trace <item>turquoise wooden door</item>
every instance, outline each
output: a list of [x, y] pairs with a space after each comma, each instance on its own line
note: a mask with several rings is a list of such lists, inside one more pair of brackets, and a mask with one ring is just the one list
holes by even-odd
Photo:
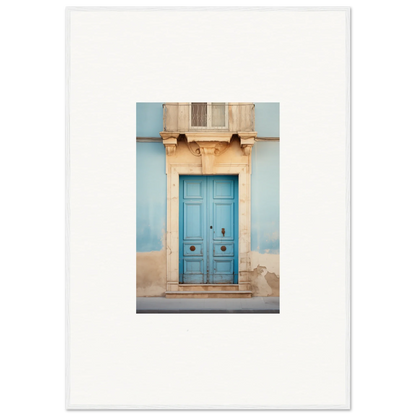
[[238, 283], [238, 176], [225, 176], [180, 176], [180, 207], [179, 230], [179, 262], [180, 284], [227, 284]]

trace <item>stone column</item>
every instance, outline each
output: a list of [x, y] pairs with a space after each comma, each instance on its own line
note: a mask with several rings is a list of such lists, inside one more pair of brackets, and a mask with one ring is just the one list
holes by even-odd
[[[257, 132], [239, 132], [238, 135], [240, 139], [240, 145], [244, 154], [248, 159], [247, 167], [239, 176], [239, 183], [240, 199], [239, 203], [240, 215], [240, 240], [239, 238], [240, 250], [239, 277], [239, 291], [247, 291], [251, 290], [250, 274], [251, 268], [251, 155]], [[244, 195], [244, 199], [240, 197]]]
[[174, 255], [168, 255], [167, 262], [167, 291], [178, 291], [179, 281], [179, 268], [178, 241], [179, 235], [178, 230], [179, 212], [178, 208], [179, 194], [179, 176], [170, 165], [171, 159], [175, 159], [175, 155], [177, 146], [177, 140], [180, 134], [176, 132], [160, 132], [166, 152], [167, 195], [167, 220], [166, 243], [168, 253], [174, 253]]

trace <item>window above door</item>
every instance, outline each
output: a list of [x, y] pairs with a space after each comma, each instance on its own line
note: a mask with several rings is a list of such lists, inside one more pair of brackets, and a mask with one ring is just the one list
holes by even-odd
[[190, 130], [198, 129], [219, 129], [228, 130], [228, 107], [227, 103], [198, 102], [199, 103], [190, 103], [190, 119], [189, 117], [190, 124], [189, 126]]

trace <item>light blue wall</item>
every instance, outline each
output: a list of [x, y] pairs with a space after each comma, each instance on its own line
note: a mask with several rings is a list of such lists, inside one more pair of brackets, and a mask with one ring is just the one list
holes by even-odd
[[[163, 240], [166, 227], [166, 213], [167, 209], [166, 200], [167, 189], [165, 169], [165, 151], [163, 143], [145, 143], [137, 142], [136, 147], [137, 170], [136, 174], [137, 188], [137, 197], [136, 220], [137, 224], [136, 243], [137, 252], [160, 251], [163, 247]], [[252, 157], [252, 218], [251, 245], [252, 250], [262, 253], [280, 253], [279, 212], [279, 142], [258, 142], [253, 146]], [[159, 132], [163, 130], [163, 114], [162, 103], [136, 103], [137, 122], [136, 137], [160, 137]], [[279, 137], [279, 103], [255, 103], [256, 119], [256, 129], [259, 137]]]
[[255, 128], [257, 132], [257, 137], [280, 137], [280, 103], [255, 103]]
[[279, 151], [280, 143], [276, 141], [268, 142], [256, 142], [252, 149], [252, 156], [251, 201], [252, 201], [251, 220], [251, 249], [258, 252], [276, 254], [280, 252], [280, 234], [279, 219], [280, 215], [279, 200]]
[[163, 247], [163, 243], [164, 233], [166, 229], [167, 205], [166, 194], [167, 196], [167, 187], [165, 169], [165, 149], [163, 143], [144, 143], [136, 142], [136, 252], [160, 251]]
[[160, 137], [159, 133], [163, 130], [163, 103], [136, 103], [136, 137]]

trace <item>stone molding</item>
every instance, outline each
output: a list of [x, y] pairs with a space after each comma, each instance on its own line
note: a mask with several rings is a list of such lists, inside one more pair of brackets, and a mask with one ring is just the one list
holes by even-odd
[[[214, 132], [210, 131], [204, 132], [188, 132], [184, 133], [189, 149], [194, 155], [202, 157], [203, 174], [211, 174], [215, 163], [215, 156], [225, 151], [224, 144], [230, 143], [233, 134], [229, 132]], [[252, 147], [254, 144], [257, 136], [257, 132], [238, 132], [238, 136], [240, 140], [240, 145], [245, 156], [251, 156]], [[175, 154], [178, 136], [182, 133], [176, 132], [160, 132], [166, 151], [166, 156], [171, 156]], [[191, 148], [190, 143], [196, 143], [199, 148], [193, 149]]]
[[[228, 163], [216, 163], [216, 157], [225, 152], [230, 145], [233, 134], [229, 132], [160, 132], [166, 151], [167, 199], [167, 292], [174, 292], [179, 291], [179, 175], [220, 175], [227, 174], [238, 175], [239, 203], [238, 222], [239, 232], [238, 257], [239, 269], [238, 283], [240, 291], [251, 291], [250, 279], [251, 265], [251, 168], [251, 150], [257, 136], [257, 132], [242, 132], [238, 134], [243, 155], [247, 156], [233, 162], [231, 155]], [[180, 162], [175, 154], [178, 143], [178, 136], [184, 133], [189, 152], [189, 157], [182, 154]], [[195, 156], [201, 156], [200, 162], [196, 162]], [[223, 155], [221, 161], [225, 162]]]
[[[179, 291], [179, 175], [202, 175], [202, 168], [201, 164], [189, 163], [183, 163], [177, 164], [168, 162], [167, 171], [167, 280], [167, 291]], [[240, 291], [247, 291], [251, 290], [250, 276], [251, 266], [251, 259], [250, 255], [251, 245], [251, 176], [247, 162], [243, 164], [224, 163], [215, 165], [215, 174], [231, 174], [238, 175], [239, 203], [239, 213], [238, 217], [239, 235], [238, 255], [239, 269], [238, 285]]]

